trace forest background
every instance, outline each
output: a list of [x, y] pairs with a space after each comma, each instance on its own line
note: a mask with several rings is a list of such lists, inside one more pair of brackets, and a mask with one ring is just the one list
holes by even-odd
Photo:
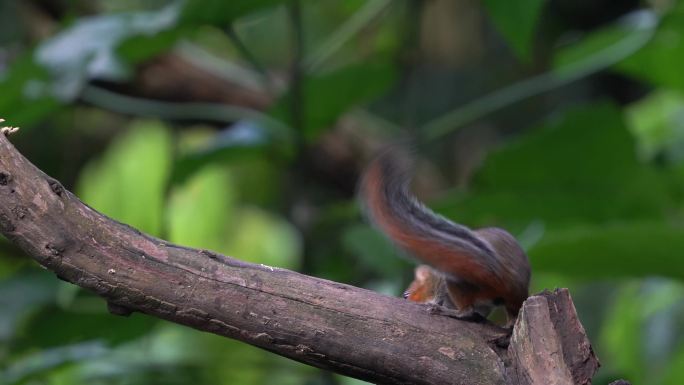
[[[684, 373], [684, 3], [665, 0], [367, 0], [332, 1], [280, 0], [94, 1], [0, 0], [0, 116], [22, 130], [11, 139], [25, 156], [97, 210], [148, 233], [185, 245], [213, 250], [252, 262], [285, 268], [398, 296], [412, 278], [413, 265], [365, 222], [355, 199], [357, 177], [378, 146], [401, 139], [416, 146], [416, 193], [438, 213], [472, 227], [497, 225], [511, 230], [529, 252], [533, 271], [532, 292], [558, 287], [569, 287], [580, 317], [603, 365], [594, 383], [625, 377], [635, 384], [683, 384]], [[359, 382], [289, 361], [247, 345], [138, 314], [126, 319], [109, 315], [102, 299], [53, 277], [0, 236], [0, 384], [354, 384]]]

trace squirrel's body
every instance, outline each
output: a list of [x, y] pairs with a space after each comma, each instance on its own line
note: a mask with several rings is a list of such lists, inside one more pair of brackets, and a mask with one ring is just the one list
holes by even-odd
[[464, 315], [476, 313], [486, 317], [494, 306], [504, 305], [510, 323], [515, 319], [523, 302], [528, 296], [530, 269], [527, 257], [515, 238], [503, 229], [487, 228], [472, 230], [436, 214], [419, 202], [409, 191], [409, 172], [408, 161], [395, 150], [388, 150], [379, 155], [368, 167], [361, 182], [360, 195], [368, 215], [374, 224], [398, 246], [420, 261], [430, 266], [419, 266], [416, 270], [416, 278], [407, 291], [406, 297], [417, 302], [430, 302], [448, 307], [455, 308]]

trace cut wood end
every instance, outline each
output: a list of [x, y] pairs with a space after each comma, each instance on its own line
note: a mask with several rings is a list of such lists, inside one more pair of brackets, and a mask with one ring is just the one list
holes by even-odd
[[600, 365], [577, 315], [573, 302], [567, 289], [557, 289], [553, 292], [546, 291], [528, 298], [523, 305], [516, 323], [508, 350], [511, 361], [510, 375], [516, 379], [518, 384], [590, 384], [592, 377]]

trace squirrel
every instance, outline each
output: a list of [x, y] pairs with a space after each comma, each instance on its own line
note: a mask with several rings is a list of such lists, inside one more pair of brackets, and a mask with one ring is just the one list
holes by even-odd
[[403, 296], [411, 301], [431, 304], [431, 310], [462, 319], [485, 319], [494, 307], [503, 305], [507, 316], [506, 327], [512, 327], [522, 304], [529, 294], [530, 268], [527, 256], [515, 238], [505, 230], [493, 227], [472, 230], [465, 226], [453, 222], [435, 213], [417, 200], [409, 191], [410, 175], [410, 158], [394, 147], [383, 151], [367, 166], [359, 186], [359, 198], [370, 221], [398, 247], [424, 264], [415, 269], [415, 278]]

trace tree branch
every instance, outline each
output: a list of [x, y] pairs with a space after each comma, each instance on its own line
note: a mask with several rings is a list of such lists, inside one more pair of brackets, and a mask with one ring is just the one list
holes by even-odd
[[[55, 180], [44, 174], [18, 153], [4, 135], [0, 135], [0, 232], [37, 261], [63, 279], [95, 292], [107, 300], [112, 313], [123, 315], [136, 311], [242, 341], [286, 357], [321, 368], [376, 383], [409, 384], [537, 384], [527, 365], [528, 350], [515, 350], [510, 359], [505, 349], [506, 333], [494, 325], [477, 324], [429, 314], [423, 306], [350, 286], [311, 277], [282, 269], [246, 263], [205, 250], [195, 250], [168, 243], [110, 219], [87, 206]], [[538, 336], [554, 341], [555, 355], [548, 355], [547, 361], [563, 364], [568, 369], [559, 375], [574, 376], [581, 371], [566, 363], [580, 341], [585, 348], [580, 366], [584, 373], [575, 383], [587, 383], [597, 363], [582, 330], [568, 329], [559, 334], [557, 325], [580, 325], [566, 291], [532, 298], [533, 308], [525, 305], [512, 341], [534, 341]], [[541, 312], [550, 314], [544, 322], [524, 315]], [[534, 354], [545, 351], [539, 344], [530, 344]], [[539, 298], [546, 300], [547, 307], [539, 306]], [[529, 322], [534, 322], [534, 333], [530, 333]]]

